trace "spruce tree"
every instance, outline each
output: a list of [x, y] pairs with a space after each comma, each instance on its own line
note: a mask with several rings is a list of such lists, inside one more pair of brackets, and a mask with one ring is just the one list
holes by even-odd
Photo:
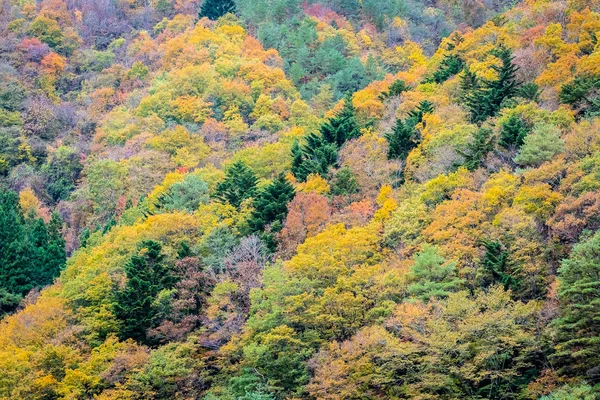
[[509, 255], [508, 251], [504, 250], [501, 243], [489, 240], [481, 240], [480, 243], [485, 249], [485, 253], [481, 263], [482, 270], [478, 271], [477, 279], [482, 287], [486, 288], [496, 283], [500, 283], [504, 286], [505, 290], [512, 289], [516, 289], [518, 285], [517, 279], [512, 276], [509, 271], [508, 262]]
[[156, 311], [153, 305], [155, 299], [160, 292], [165, 289], [171, 289], [174, 285], [176, 280], [170, 273], [169, 269], [165, 264], [165, 257], [162, 253], [162, 245], [154, 240], [148, 240], [140, 243], [137, 254], [133, 255], [124, 267], [127, 280], [126, 287], [116, 293], [115, 314], [120, 322], [119, 337], [123, 340], [131, 338], [142, 343], [147, 343], [147, 330], [154, 326]]
[[226, 202], [239, 209], [243, 201], [252, 197], [256, 194], [257, 178], [253, 171], [242, 161], [237, 161], [230, 166], [226, 171], [224, 180], [217, 185], [215, 197], [224, 202]]
[[19, 201], [17, 194], [11, 191], [0, 191], [0, 292], [4, 295], [0, 296], [8, 303], [0, 303], [0, 308], [7, 312], [16, 305], [14, 299], [22, 297], [33, 288], [49, 285], [58, 275], [66, 263], [65, 242], [61, 235], [60, 230], [62, 223], [57, 214], [53, 214], [51, 221], [47, 224], [40, 218], [34, 215], [24, 216]]
[[384, 135], [387, 140], [389, 145], [388, 152], [388, 159], [406, 159], [411, 150], [418, 146], [420, 140], [419, 133], [416, 128], [418, 124], [423, 122], [424, 115], [434, 112], [434, 104], [428, 100], [424, 100], [419, 103], [416, 109], [409, 112], [406, 120], [397, 119], [396, 123], [391, 132]]
[[249, 222], [251, 229], [255, 232], [264, 230], [266, 225], [278, 223], [274, 230], [279, 229], [281, 223], [287, 214], [287, 205], [293, 198], [295, 194], [295, 190], [293, 186], [282, 173], [271, 183], [265, 187], [259, 192], [254, 201], [254, 208]]
[[404, 123], [402, 119], [397, 119], [395, 125], [390, 133], [385, 134], [385, 138], [388, 142], [389, 145], [388, 150], [388, 159], [398, 159], [405, 160], [411, 150], [417, 146], [417, 143], [414, 138], [415, 134], [414, 129], [408, 124]]
[[529, 130], [522, 118], [517, 115], [513, 114], [501, 125], [500, 139], [499, 144], [506, 148], [519, 148], [523, 145], [525, 137], [528, 135]]
[[452, 54], [445, 54], [443, 59], [439, 67], [430, 78], [426, 79], [424, 83], [435, 83], [440, 84], [444, 82], [453, 76], [459, 73], [464, 69], [465, 65], [464, 61], [458, 55]]
[[569, 258], [563, 261], [558, 271], [558, 295], [560, 307], [560, 314], [558, 319], [553, 322], [555, 343], [555, 353], [549, 358], [560, 374], [568, 376], [586, 376], [596, 382], [600, 379], [600, 373], [597, 368], [600, 364], [600, 231], [585, 239], [575, 246]]
[[460, 153], [465, 159], [463, 164], [469, 171], [473, 171], [477, 169], [481, 166], [482, 161], [490, 151], [492, 151], [494, 147], [494, 142], [493, 131], [488, 128], [479, 128], [473, 136], [473, 140], [468, 144], [467, 143], [466, 151]]
[[411, 267], [408, 277], [412, 283], [408, 286], [408, 293], [423, 301], [427, 301], [433, 298], [445, 298], [452, 292], [457, 291], [464, 281], [457, 276], [455, 263], [446, 263], [445, 259], [439, 255], [436, 247], [428, 245], [424, 245], [423, 250], [414, 257], [414, 263]]
[[325, 141], [321, 136], [311, 133], [306, 138], [306, 143], [302, 148], [300, 157], [299, 158], [298, 147], [292, 149], [292, 155], [294, 159], [300, 161], [294, 161], [292, 168], [295, 177], [300, 181], [305, 181], [310, 174], [318, 174], [324, 177], [327, 175], [329, 167], [335, 165], [338, 159], [337, 148], [336, 144]]
[[206, 17], [212, 20], [217, 20], [222, 16], [228, 13], [235, 13], [236, 9], [235, 2], [232, 0], [204, 0], [200, 9], [199, 18]]
[[359, 137], [360, 135], [360, 129], [357, 122], [354, 108], [352, 104], [352, 100], [350, 95], [345, 97], [343, 109], [321, 126], [320, 131], [323, 138], [326, 142], [334, 144], [340, 147], [348, 140]]
[[514, 65], [511, 50], [501, 45], [493, 50], [492, 54], [499, 58], [501, 62], [500, 66], [494, 64], [491, 68], [496, 72], [497, 78], [492, 80], [482, 80], [480, 88], [476, 78], [471, 73], [465, 73], [461, 86], [468, 90], [464, 99], [467, 108], [471, 115], [471, 121], [475, 123], [481, 123], [490, 117], [495, 116], [502, 107], [504, 101], [517, 95], [520, 83], [516, 80], [516, 74], [518, 67]]

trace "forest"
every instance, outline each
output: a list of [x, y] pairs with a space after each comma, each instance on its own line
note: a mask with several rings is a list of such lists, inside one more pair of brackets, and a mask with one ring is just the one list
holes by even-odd
[[600, 0], [0, 0], [0, 400], [192, 400], [365, 400], [399, 399], [600, 400]]

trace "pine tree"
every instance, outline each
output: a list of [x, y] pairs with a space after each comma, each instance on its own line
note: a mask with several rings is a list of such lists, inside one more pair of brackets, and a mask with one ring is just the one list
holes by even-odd
[[518, 281], [509, 273], [508, 264], [509, 252], [503, 249], [502, 244], [494, 241], [487, 240], [483, 240], [479, 243], [485, 248], [485, 253], [481, 263], [483, 269], [478, 272], [478, 280], [481, 286], [486, 288], [496, 283], [501, 283], [504, 287], [505, 290], [512, 289], [516, 289], [518, 285]]
[[523, 145], [525, 137], [526, 137], [529, 131], [522, 118], [514, 114], [513, 113], [501, 127], [500, 138], [499, 144], [506, 148], [519, 148]]
[[258, 180], [253, 171], [242, 161], [237, 161], [230, 166], [226, 171], [224, 180], [217, 185], [215, 196], [217, 198], [224, 202], [226, 202], [239, 209], [244, 200], [254, 197]]
[[389, 145], [388, 152], [388, 159], [406, 159], [411, 150], [415, 148], [420, 141], [419, 134], [416, 128], [418, 124], [423, 122], [424, 115], [434, 112], [434, 104], [428, 100], [422, 100], [419, 104], [416, 109], [409, 112], [406, 120], [397, 119], [396, 123], [392, 131], [384, 135], [387, 140]]
[[437, 71], [429, 78], [425, 80], [425, 83], [435, 83], [440, 84], [444, 82], [453, 76], [461, 72], [465, 68], [465, 64], [463, 60], [458, 55], [452, 54], [445, 54], [443, 59]]
[[410, 267], [409, 278], [412, 283], [408, 287], [409, 294], [418, 298], [423, 301], [427, 301], [433, 298], [445, 298], [452, 292], [457, 291], [464, 281], [456, 276], [456, 263], [446, 263], [445, 259], [439, 255], [436, 247], [428, 245], [424, 245], [423, 250], [416, 255], [414, 259], [414, 264]]
[[496, 72], [497, 78], [492, 80], [482, 80], [480, 83], [477, 78], [471, 72], [466, 71], [461, 82], [461, 87], [464, 94], [463, 100], [470, 113], [471, 121], [475, 123], [481, 123], [490, 117], [495, 116], [502, 107], [504, 101], [517, 95], [520, 83], [516, 80], [516, 74], [518, 67], [514, 65], [511, 50], [501, 45], [493, 50], [492, 54], [499, 58], [501, 62], [501, 66], [493, 65], [491, 68]]
[[0, 191], [0, 291], [5, 294], [1, 297], [9, 303], [0, 303], [0, 308], [7, 312], [16, 305], [14, 299], [23, 296], [33, 288], [49, 285], [59, 274], [66, 262], [65, 243], [60, 233], [61, 221], [57, 214], [53, 214], [51, 221], [47, 224], [34, 214], [25, 217], [20, 206], [17, 194], [11, 191]]
[[[254, 209], [249, 224], [253, 232], [263, 231], [266, 225], [277, 223], [281, 223], [287, 214], [287, 205], [293, 198], [295, 194], [295, 190], [293, 186], [282, 173], [271, 183], [265, 187], [259, 192], [254, 201]], [[276, 227], [279, 228], [280, 224]]]
[[323, 138], [327, 143], [336, 144], [339, 148], [348, 140], [359, 137], [360, 135], [360, 129], [357, 122], [354, 108], [352, 104], [352, 100], [350, 95], [345, 97], [343, 109], [321, 126], [320, 131]]
[[199, 14], [199, 18], [206, 17], [212, 20], [217, 20], [222, 16], [228, 13], [235, 13], [236, 9], [235, 2], [232, 0], [204, 0], [201, 7]]
[[600, 379], [598, 368], [600, 364], [600, 232], [586, 239], [575, 246], [569, 258], [563, 261], [558, 271], [558, 294], [560, 305], [560, 317], [552, 323], [555, 330], [555, 353], [549, 358], [560, 374], [568, 376], [586, 376], [594, 381]]
[[469, 171], [473, 171], [477, 169], [481, 166], [482, 161], [490, 151], [492, 151], [494, 147], [494, 142], [493, 131], [488, 128], [479, 128], [473, 136], [473, 140], [468, 144], [467, 143], [466, 151], [460, 153], [465, 159], [463, 164]]
[[337, 148], [336, 144], [326, 142], [321, 136], [311, 133], [306, 138], [306, 143], [301, 150], [301, 157], [299, 156], [298, 147], [292, 149], [292, 156], [295, 158], [292, 166], [292, 171], [295, 177], [300, 181], [305, 181], [310, 174], [318, 174], [324, 177], [327, 175], [329, 167], [335, 165], [338, 159]]
[[332, 195], [345, 196], [349, 196], [359, 192], [359, 186], [357, 181], [351, 169], [347, 167], [342, 167], [337, 173], [331, 189]]
[[147, 330], [155, 324], [154, 319], [156, 312], [152, 304], [161, 290], [173, 288], [175, 280], [165, 263], [165, 257], [162, 253], [162, 247], [160, 243], [150, 240], [140, 242], [137, 254], [133, 255], [124, 267], [127, 280], [125, 288], [116, 293], [115, 313], [120, 322], [119, 337], [123, 340], [130, 338], [143, 343], [147, 343]]
[[414, 129], [400, 119], [397, 119], [392, 131], [392, 132], [385, 134], [385, 138], [388, 142], [389, 146], [388, 151], [388, 159], [406, 159], [411, 150], [417, 146], [417, 142], [415, 140], [415, 134]]

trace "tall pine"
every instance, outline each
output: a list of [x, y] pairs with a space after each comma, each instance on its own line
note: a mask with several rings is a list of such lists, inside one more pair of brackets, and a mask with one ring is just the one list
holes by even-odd
[[[501, 44], [491, 52], [500, 60], [501, 65], [494, 65], [491, 67], [498, 77], [491, 80], [485, 79], [479, 84], [477, 80], [472, 73], [467, 73], [463, 76], [462, 85], [467, 91], [464, 99], [466, 106], [470, 113], [471, 121], [475, 123], [481, 123], [490, 117], [495, 116], [502, 107], [504, 101], [517, 95], [520, 84], [516, 78], [517, 66], [513, 64], [512, 51]], [[469, 91], [469, 86], [473, 87]]]
[[160, 292], [165, 289], [171, 289], [175, 283], [175, 279], [170, 273], [169, 269], [165, 263], [165, 257], [162, 253], [162, 247], [160, 243], [150, 240], [140, 242], [137, 254], [133, 255], [124, 267], [127, 280], [126, 286], [116, 293], [115, 313], [120, 322], [119, 336], [123, 340], [130, 338], [142, 343], [147, 343], [147, 330], [154, 326], [157, 311], [153, 305], [154, 301]]
[[285, 176], [281, 174], [271, 183], [265, 187], [259, 192], [254, 201], [254, 209], [251, 216], [249, 224], [253, 231], [262, 231], [267, 225], [271, 224], [278, 225], [273, 231], [279, 230], [280, 224], [287, 215], [287, 205], [293, 198], [295, 194], [295, 190], [293, 186]]
[[555, 352], [550, 358], [554, 367], [558, 369], [559, 374], [570, 376], [585, 376], [595, 382], [600, 382], [600, 315], [600, 231], [594, 235], [584, 240], [575, 246], [569, 258], [563, 261], [558, 271], [558, 293], [560, 308], [560, 316], [553, 323], [555, 331]]
[[52, 283], [66, 263], [65, 243], [60, 232], [62, 222], [57, 214], [53, 215], [51, 221], [47, 224], [40, 218], [34, 215], [25, 216], [20, 206], [17, 194], [11, 191], [0, 191], [0, 291], [2, 295], [0, 295], [0, 310], [9, 311], [15, 306], [15, 299], [23, 296], [33, 288], [46, 286]]
[[215, 197], [222, 201], [230, 204], [237, 208], [240, 208], [242, 202], [247, 199], [251, 198], [255, 196], [258, 179], [252, 170], [242, 161], [237, 161], [230, 166], [226, 171], [224, 180], [219, 183], [216, 188]]
[[222, 16], [228, 13], [235, 13], [236, 9], [235, 2], [232, 0], [204, 0], [200, 9], [199, 18], [206, 17], [212, 20], [217, 20]]
[[335, 144], [340, 148], [346, 141], [360, 136], [360, 129], [356, 119], [355, 110], [352, 104], [352, 99], [349, 94], [344, 100], [344, 108], [321, 126], [320, 131], [323, 138], [327, 143]]

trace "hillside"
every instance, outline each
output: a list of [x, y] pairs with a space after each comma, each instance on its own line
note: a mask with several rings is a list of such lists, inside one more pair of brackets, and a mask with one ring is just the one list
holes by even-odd
[[149, 0], [2, 0], [0, 24], [0, 399], [248, 399], [600, 399], [600, 42], [600, 1], [307, 0]]

